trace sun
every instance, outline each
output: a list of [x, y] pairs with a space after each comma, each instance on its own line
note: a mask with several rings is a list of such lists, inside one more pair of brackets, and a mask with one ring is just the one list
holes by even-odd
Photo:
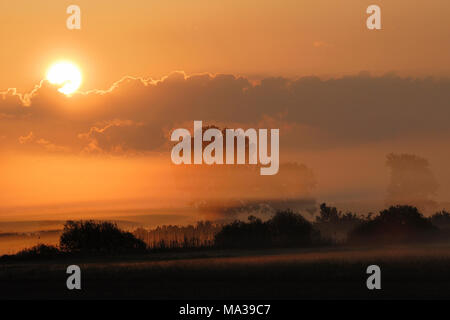
[[80, 86], [82, 82], [82, 75], [80, 69], [74, 64], [70, 62], [66, 61], [62, 61], [54, 64], [49, 68], [47, 74], [46, 78], [51, 84], [60, 85], [58, 91], [64, 94], [69, 95], [77, 91]]

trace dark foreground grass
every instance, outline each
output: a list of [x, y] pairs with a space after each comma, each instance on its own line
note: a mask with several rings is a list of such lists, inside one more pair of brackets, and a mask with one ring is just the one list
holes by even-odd
[[[450, 246], [393, 247], [380, 249], [363, 248], [293, 250], [245, 251], [214, 251], [198, 253], [163, 255], [148, 255], [107, 258], [83, 258], [36, 262], [4, 263], [0, 264], [0, 297], [4, 299], [25, 298], [129, 298], [170, 299], [364, 299], [421, 299], [450, 298]], [[66, 267], [71, 264], [78, 264], [82, 270], [82, 291], [70, 291], [66, 289]], [[366, 287], [366, 267], [371, 264], [378, 264], [382, 271], [382, 291], [369, 291]]]

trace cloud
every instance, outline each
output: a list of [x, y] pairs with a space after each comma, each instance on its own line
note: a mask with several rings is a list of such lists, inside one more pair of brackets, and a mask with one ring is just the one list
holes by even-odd
[[69, 147], [61, 146], [56, 145], [45, 139], [41, 138], [37, 139], [32, 131], [27, 135], [25, 136], [20, 136], [18, 140], [21, 145], [30, 144], [34, 144], [34, 146], [39, 146], [50, 152], [69, 152], [70, 148]]
[[34, 137], [33, 132], [30, 132], [28, 135], [24, 136], [20, 136], [19, 139], [18, 138], [20, 144], [24, 144], [30, 142], [34, 140]]
[[11, 88], [0, 94], [0, 136], [7, 137], [1, 141], [11, 148], [27, 148], [34, 144], [28, 143], [30, 131], [35, 136], [34, 141], [49, 151], [109, 153], [123, 153], [134, 154], [165, 150], [168, 146], [168, 133], [175, 128], [192, 124], [193, 120], [201, 120], [206, 124], [216, 124], [223, 127], [248, 127], [279, 128], [283, 149], [302, 150], [313, 150], [353, 146], [405, 137], [436, 135], [443, 137], [450, 136], [448, 100], [450, 102], [450, 79], [444, 78], [404, 78], [391, 74], [377, 77], [362, 73], [358, 75], [327, 79], [312, 77], [302, 77], [298, 79], [276, 78], [267, 78], [255, 83], [244, 77], [221, 74], [201, 74], [189, 76], [182, 72], [175, 72], [159, 80], [129, 77], [124, 77], [105, 90], [93, 90], [76, 94], [69, 98], [59, 93], [56, 88], [43, 80], [30, 93], [22, 94]]
[[43, 80], [30, 91], [32, 92], [21, 94], [23, 93], [18, 93], [16, 88], [10, 88], [3, 92], [0, 92], [0, 96], [4, 101], [7, 100], [17, 100], [25, 106], [30, 106], [31, 102], [32, 99], [41, 88], [44, 82], [44, 80]]
[[70, 148], [69, 147], [61, 146], [56, 145], [45, 139], [41, 138], [36, 141], [37, 144], [41, 146], [46, 150], [52, 152], [70, 152]]
[[[140, 152], [151, 151], [164, 143], [162, 132], [154, 130], [143, 122], [138, 122], [131, 120], [127, 120], [113, 119], [115, 120], [105, 122], [101, 127], [94, 126], [90, 128], [88, 132], [79, 134], [78, 137], [83, 140], [87, 141], [87, 145], [83, 151], [90, 153], [111, 153], [120, 154], [126, 152]], [[156, 139], [158, 135], [160, 139]]]

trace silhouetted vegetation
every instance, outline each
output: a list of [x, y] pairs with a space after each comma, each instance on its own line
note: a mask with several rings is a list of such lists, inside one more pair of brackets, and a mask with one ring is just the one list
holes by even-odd
[[437, 228], [414, 207], [406, 205], [402, 206], [391, 206], [389, 209], [381, 211], [374, 219], [366, 221], [357, 227], [349, 234], [349, 243], [362, 243], [385, 244], [404, 242], [411, 242], [428, 240], [437, 235]]
[[48, 259], [52, 259], [60, 257], [64, 255], [64, 254], [58, 247], [49, 245], [39, 244], [33, 247], [24, 249], [13, 255], [4, 255], [0, 257], [0, 261], [15, 260], [25, 260]]
[[146, 249], [146, 245], [142, 240], [138, 239], [131, 233], [120, 230], [117, 225], [109, 222], [98, 222], [92, 221], [66, 221], [63, 232], [60, 238], [60, 248], [64, 251], [74, 253], [106, 253], [110, 254], [119, 253], [127, 253], [144, 252]]
[[336, 242], [344, 242], [346, 239], [349, 232], [364, 222], [371, 219], [372, 214], [369, 214], [367, 217], [358, 215], [350, 212], [344, 213], [338, 211], [336, 207], [331, 207], [326, 205], [326, 203], [322, 203], [320, 206], [320, 211], [318, 216], [316, 216], [315, 225], [320, 232], [322, 236], [328, 239], [331, 239]]
[[249, 217], [249, 222], [238, 221], [238, 220], [224, 226], [220, 232], [215, 237], [215, 243], [217, 247], [238, 248], [243, 246], [247, 248], [266, 247], [270, 244], [270, 237], [268, 225], [260, 219], [252, 217]]
[[344, 213], [324, 203], [320, 205], [320, 213], [312, 222], [305, 219], [302, 215], [291, 210], [279, 210], [269, 219], [264, 221], [254, 216], [249, 216], [248, 221], [237, 220], [226, 224], [219, 224], [208, 221], [200, 221], [194, 226], [160, 226], [151, 230], [140, 228], [131, 233], [119, 229], [116, 224], [104, 221], [66, 221], [58, 247], [41, 244], [21, 251], [15, 255], [5, 255], [1, 259], [29, 259], [52, 258], [77, 254], [86, 255], [104, 255], [138, 253], [150, 253], [158, 251], [212, 249], [294, 248], [331, 245], [356, 245], [360, 244], [373, 245], [381, 245], [411, 242], [450, 241], [450, 213], [446, 211], [438, 212], [426, 219], [416, 207], [405, 205], [392, 206], [376, 215], [359, 215], [349, 212]]
[[222, 248], [253, 248], [276, 247], [299, 247], [310, 246], [320, 242], [320, 233], [314, 228], [312, 224], [299, 214], [287, 210], [277, 212], [274, 217], [264, 222], [256, 217], [250, 216], [248, 222], [236, 221], [223, 227], [223, 229], [215, 236], [215, 246]]
[[214, 246], [214, 236], [221, 230], [222, 226], [208, 221], [200, 221], [195, 226], [191, 225], [185, 226], [160, 226], [151, 230], [146, 230], [142, 228], [137, 229], [132, 233], [139, 239], [140, 239], [146, 243], [149, 249], [162, 249], [160, 250], [179, 248], [195, 248], [210, 247]]
[[37, 256], [44, 258], [53, 258], [58, 256], [62, 253], [61, 252], [56, 246], [51, 246], [43, 244], [40, 244], [28, 249], [25, 249], [17, 253], [16, 256], [23, 259], [30, 258]]
[[434, 225], [441, 228], [450, 228], [450, 213], [444, 210], [439, 212], [438, 212], [431, 216], [430, 219], [433, 225]]

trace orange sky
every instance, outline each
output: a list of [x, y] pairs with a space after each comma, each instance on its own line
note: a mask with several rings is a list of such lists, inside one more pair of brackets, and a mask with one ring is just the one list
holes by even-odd
[[[389, 175], [384, 163], [387, 152], [406, 152], [422, 155], [428, 159], [441, 184], [438, 201], [450, 200], [448, 138], [450, 75], [450, 0], [282, 0], [229, 0], [223, 1], [201, 0], [78, 0], [72, 1], [38, 0], [17, 0], [0, 2], [0, 71], [0, 219], [14, 215], [17, 208], [54, 206], [53, 213], [59, 212], [59, 204], [70, 211], [69, 204], [78, 207], [138, 208], [181, 206], [204, 191], [200, 189], [190, 195], [183, 193], [190, 176], [178, 181], [168, 174], [168, 132], [175, 127], [184, 126], [190, 129], [193, 119], [223, 126], [281, 128], [281, 161], [307, 165], [319, 182], [314, 194], [320, 200], [349, 202], [362, 201], [382, 203]], [[17, 93], [29, 93], [45, 76], [46, 71], [51, 64], [62, 59], [73, 61], [81, 68], [83, 75], [82, 91], [106, 89], [116, 82], [115, 90], [63, 96], [46, 82], [42, 82], [26, 104]], [[382, 10], [382, 31], [370, 31], [365, 27], [366, 9], [371, 4], [378, 4]], [[81, 7], [82, 27], [80, 31], [66, 30], [66, 7], [75, 3]], [[306, 192], [294, 182], [274, 192], [273, 198], [284, 196], [291, 185], [300, 195]], [[308, 173], [301, 166], [296, 173], [301, 181]], [[158, 83], [144, 79], [164, 79]], [[5, 92], [9, 88], [17, 88], [17, 92]], [[236, 194], [236, 189], [222, 195]], [[249, 199], [258, 197], [250, 192]]]
[[[450, 75], [450, 29], [448, 19], [450, 2], [446, 0], [398, 0], [394, 1], [352, 0], [339, 1], [329, 0], [294, 0], [272, 1], [262, 0], [192, 1], [176, 0], [170, 1], [148, 0], [87, 0], [67, 1], [41, 0], [1, 1], [0, 10], [2, 49], [0, 53], [0, 89], [15, 87], [27, 92], [42, 78], [51, 63], [62, 58], [72, 60], [82, 67], [84, 75], [83, 89], [106, 88], [125, 75], [141, 76], [158, 78], [175, 70], [183, 70], [189, 74], [203, 72], [241, 74], [256, 78], [271, 75], [277, 76], [328, 75], [351, 74], [366, 70], [379, 74], [393, 71], [408, 75]], [[365, 26], [366, 7], [374, 2], [382, 8], [382, 31], [368, 31]], [[65, 29], [66, 7], [74, 2], [82, 9], [82, 28], [79, 32]]]

